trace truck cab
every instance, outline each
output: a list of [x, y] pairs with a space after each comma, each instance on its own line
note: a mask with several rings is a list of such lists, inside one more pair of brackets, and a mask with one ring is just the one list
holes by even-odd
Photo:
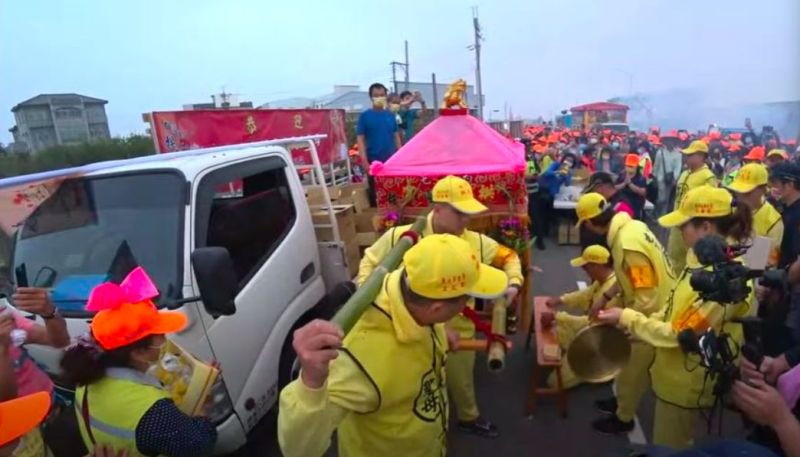
[[[298, 169], [292, 162], [289, 145], [305, 141], [315, 153], [314, 136], [286, 141], [276, 141], [183, 152], [98, 164], [63, 172], [51, 194], [20, 224], [13, 240], [11, 271], [25, 270], [31, 286], [48, 287], [59, 312], [66, 318], [72, 339], [86, 332], [92, 316], [83, 309], [91, 289], [104, 281], [121, 281], [134, 266], [143, 266], [160, 290], [157, 306], [186, 313], [190, 323], [186, 330], [169, 338], [200, 359], [220, 362], [222, 374], [212, 391], [213, 409], [210, 417], [218, 427], [218, 453], [231, 452], [246, 443], [246, 435], [275, 403], [282, 383], [288, 382], [294, 357], [290, 342], [292, 330], [321, 311], [328, 290], [348, 276], [341, 241], [318, 243]], [[194, 274], [191, 257], [210, 247], [226, 254], [222, 265], [229, 265], [235, 280], [227, 292], [223, 281], [213, 285], [213, 276]], [[29, 346], [29, 353], [53, 375], [57, 383], [60, 351]], [[0, 180], [0, 189], [36, 181], [37, 176]], [[325, 183], [317, 155], [312, 170]], [[218, 299], [208, 300], [208, 290], [214, 290]], [[219, 295], [231, 297], [219, 305]], [[324, 192], [329, 208], [331, 198]]]

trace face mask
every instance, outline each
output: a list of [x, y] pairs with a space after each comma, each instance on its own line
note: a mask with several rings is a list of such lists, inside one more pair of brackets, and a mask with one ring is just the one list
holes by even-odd
[[610, 158], [610, 156], [606, 154], [604, 154], [603, 156], [602, 154], [602, 159], [605, 160], [609, 160]]
[[612, 142], [611, 146], [612, 146], [613, 149], [619, 149], [620, 147], [620, 143], [618, 142]]
[[373, 97], [372, 99], [374, 108], [375, 107], [381, 109], [385, 108], [385, 107], [387, 103], [387, 97], [383, 96], [384, 97]]
[[400, 111], [400, 105], [395, 103], [391, 103], [393, 104], [390, 104], [390, 110], [395, 113], [396, 113]]

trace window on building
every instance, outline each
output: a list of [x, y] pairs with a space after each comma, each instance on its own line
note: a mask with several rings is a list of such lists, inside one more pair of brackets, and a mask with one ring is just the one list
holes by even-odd
[[85, 126], [81, 125], [71, 125], [67, 126], [59, 126], [59, 132], [62, 143], [79, 142], [88, 140]]
[[82, 112], [80, 109], [72, 107], [63, 107], [54, 109], [55, 117], [58, 119], [76, 119], [82, 117]]
[[240, 286], [244, 286], [262, 266], [289, 232], [297, 218], [286, 173], [286, 163], [280, 158], [272, 157], [265, 159], [232, 166], [209, 174], [201, 181], [197, 197], [196, 243], [198, 247], [207, 246], [221, 246], [229, 251]]

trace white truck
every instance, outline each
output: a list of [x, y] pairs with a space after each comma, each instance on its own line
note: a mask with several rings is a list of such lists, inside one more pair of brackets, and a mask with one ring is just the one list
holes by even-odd
[[[332, 208], [315, 146], [320, 135], [189, 151], [95, 164], [76, 169], [0, 180], [0, 192], [29, 183], [62, 182], [21, 224], [13, 241], [12, 270], [24, 268], [32, 285], [50, 287], [55, 304], [66, 318], [72, 338], [86, 332], [92, 315], [83, 310], [90, 289], [102, 281], [120, 281], [134, 265], [142, 265], [160, 289], [159, 306], [184, 312], [191, 322], [186, 330], [172, 337], [174, 341], [201, 359], [219, 361], [223, 374], [212, 390], [214, 402], [211, 418], [218, 427], [217, 453], [229, 453], [245, 444], [247, 434], [276, 402], [280, 387], [289, 380], [295, 357], [291, 345], [292, 330], [315, 316], [331, 316], [331, 291], [349, 278], [343, 247], [332, 211], [328, 228], [335, 234], [333, 242], [318, 242], [299, 175], [303, 168], [311, 168], [314, 183], [322, 183], [324, 202]], [[52, 373], [58, 385], [59, 351], [31, 346], [28, 351]], [[312, 150], [313, 165], [295, 167], [288, 149], [302, 143]]]

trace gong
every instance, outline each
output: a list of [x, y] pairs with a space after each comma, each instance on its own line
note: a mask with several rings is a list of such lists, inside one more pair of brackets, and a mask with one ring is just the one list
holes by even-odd
[[612, 380], [621, 370], [629, 360], [631, 352], [631, 344], [626, 334], [621, 330], [613, 326], [600, 324], [596, 324], [585, 327], [579, 331], [567, 350], [567, 360], [574, 373], [585, 382], [596, 383], [602, 383]]

